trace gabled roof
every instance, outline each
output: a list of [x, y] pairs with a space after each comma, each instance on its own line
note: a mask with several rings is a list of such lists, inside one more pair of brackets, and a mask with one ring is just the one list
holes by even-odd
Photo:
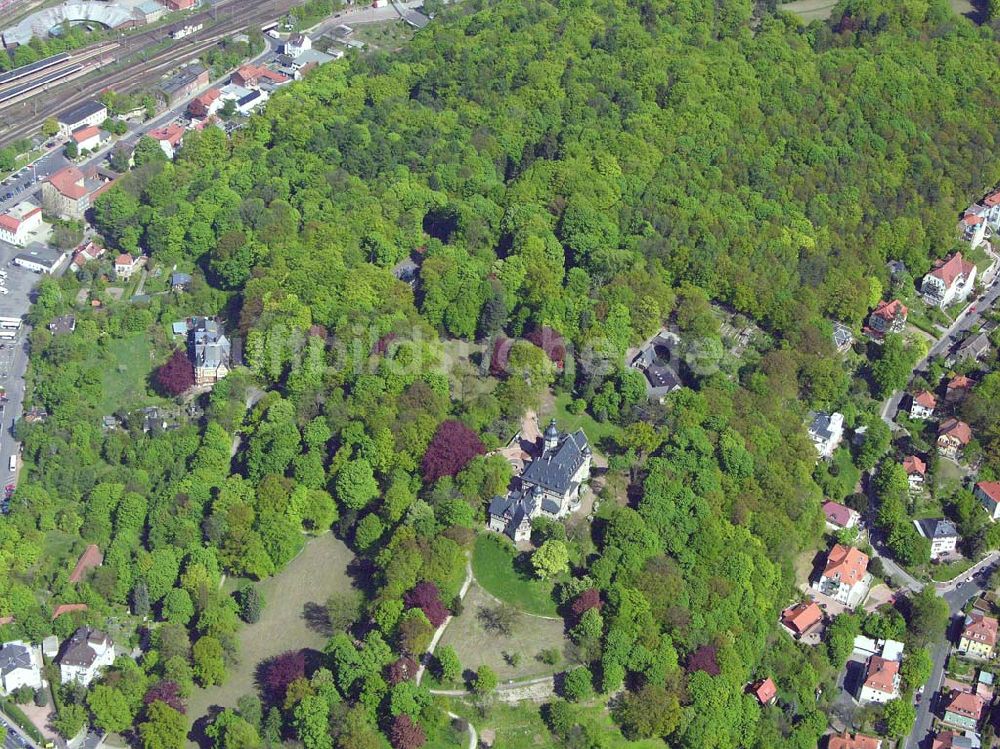
[[888, 694], [893, 694], [896, 690], [897, 686], [895, 681], [899, 674], [900, 662], [893, 660], [889, 660], [877, 655], [873, 655], [869, 659], [864, 683], [865, 687]]
[[907, 456], [902, 462], [902, 466], [907, 475], [915, 475], [924, 476], [926, 473], [927, 467], [925, 462], [918, 456]]
[[822, 611], [814, 601], [807, 603], [801, 603], [794, 606], [790, 607], [782, 612], [782, 623], [786, 626], [800, 633], [804, 633], [821, 621], [823, 616]]
[[1000, 205], [1000, 190], [998, 190], [985, 197], [983, 204], [989, 207]]
[[929, 539], [958, 538], [958, 529], [952, 521], [942, 518], [927, 518], [919, 521], [920, 527], [922, 534]]
[[952, 255], [942, 260], [936, 261], [929, 275], [933, 276], [939, 279], [944, 283], [945, 287], [951, 287], [957, 278], [961, 276], [968, 276], [975, 268], [974, 264], [964, 260], [960, 252], [957, 252]]
[[845, 527], [849, 524], [854, 513], [851, 509], [839, 503], [827, 500], [822, 506], [823, 511], [827, 521], [834, 525]]
[[48, 182], [60, 193], [69, 198], [76, 200], [85, 196], [87, 191], [83, 184], [85, 179], [84, 175], [76, 166], [69, 166], [53, 174], [48, 178]]
[[80, 627], [66, 644], [59, 662], [62, 665], [74, 666], [88, 668], [93, 665], [98, 656], [97, 649], [105, 650], [110, 644], [108, 636], [102, 631], [85, 627]]
[[969, 425], [953, 417], [951, 417], [940, 424], [938, 437], [947, 436], [957, 439], [962, 445], [966, 445], [972, 440], [972, 433]]
[[96, 126], [92, 125], [79, 128], [73, 131], [72, 136], [73, 140], [78, 144], [79, 144], [95, 136], [99, 136], [101, 130]]
[[978, 721], [980, 718], [985, 705], [983, 698], [977, 695], [966, 692], [961, 692], [955, 691], [951, 699], [946, 708], [946, 711], [955, 713], [962, 716], [974, 719]]
[[115, 261], [115, 266], [130, 266], [134, 264], [135, 260], [130, 253], [123, 253], [118, 256]]
[[882, 743], [881, 739], [857, 733], [852, 735], [845, 731], [843, 733], [829, 736], [827, 745], [828, 749], [880, 749]]
[[966, 390], [972, 388], [975, 383], [973, 380], [965, 375], [960, 374], [957, 375], [948, 382], [946, 387], [948, 391]]
[[992, 481], [981, 481], [975, 485], [978, 490], [995, 504], [1000, 504], [1000, 482]]
[[522, 475], [522, 483], [540, 486], [544, 489], [559, 494], [563, 494], [570, 489], [573, 477], [590, 453], [589, 443], [582, 429], [565, 436], [555, 449], [546, 450], [539, 458], [534, 460], [527, 466]]
[[880, 301], [871, 314], [872, 316], [879, 317], [887, 321], [891, 321], [900, 316], [905, 319], [908, 314], [908, 309], [900, 300], [896, 299], [890, 301]]
[[769, 677], [754, 683], [751, 687], [751, 691], [762, 705], [768, 705], [777, 695], [777, 691], [776, 686], [772, 679]]
[[992, 647], [996, 645], [998, 630], [998, 619], [974, 611], [967, 615], [965, 620], [962, 637], [972, 641], [986, 644]]
[[60, 604], [53, 610], [52, 619], [54, 620], [65, 614], [88, 610], [88, 605], [84, 603], [76, 603], [74, 604]]
[[974, 742], [972, 738], [961, 735], [949, 730], [940, 732], [932, 739], [931, 749], [974, 749], [978, 749], [980, 746], [978, 739]]
[[177, 123], [171, 123], [166, 126], [149, 131], [148, 135], [155, 140], [163, 142], [167, 142], [172, 146], [176, 146], [182, 139], [185, 132], [185, 128]]
[[924, 390], [913, 396], [913, 401], [922, 406], [929, 409], [934, 409], [936, 406], [936, 397], [931, 392]]
[[57, 118], [58, 122], [68, 125], [72, 125], [85, 119], [106, 109], [105, 105], [98, 101], [94, 100], [90, 100], [78, 106], [60, 113]]
[[839, 577], [842, 584], [853, 586], [863, 580], [867, 572], [869, 557], [858, 549], [840, 544], [835, 544], [829, 553], [827, 559], [827, 563], [823, 573], [823, 577], [830, 578]]
[[99, 548], [96, 544], [89, 544], [79, 558], [72, 572], [69, 577], [69, 582], [76, 583], [83, 579], [86, 572], [103, 564], [103, 555]]

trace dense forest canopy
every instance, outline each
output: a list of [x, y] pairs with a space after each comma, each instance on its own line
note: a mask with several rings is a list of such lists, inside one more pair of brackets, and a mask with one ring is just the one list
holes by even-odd
[[[601, 693], [626, 690], [615, 716], [628, 737], [661, 736], [677, 747], [813, 747], [827, 724], [815, 689], [832, 683], [856, 624], [845, 618], [826, 649], [803, 649], [775, 633], [777, 612], [795, 598], [792, 562], [818, 544], [822, 526], [813, 450], [802, 429], [806, 405], [844, 405], [853, 383], [831, 350], [829, 318], [857, 325], [890, 284], [886, 260], [902, 260], [915, 276], [954, 245], [956, 214], [999, 178], [997, 32], [956, 17], [945, 2], [847, 0], [828, 23], [811, 23], [738, 1], [464, 0], [400, 49], [325, 66], [273, 96], [266, 110], [230, 138], [216, 128], [188, 134], [175, 162], [145, 157], [93, 210], [98, 231], [118, 250], [148, 252], [157, 265], [196, 264], [211, 285], [141, 305], [86, 311], [73, 338], [34, 337], [33, 397], [52, 414], [48, 424], [21, 427], [32, 482], [19, 489], [1, 541], [8, 562], [0, 614], [15, 614], [10, 634], [43, 634], [53, 604], [86, 600], [91, 611], [57, 619], [59, 633], [139, 600], [159, 623], [140, 676], [151, 684], [216, 684], [234, 655], [237, 603], [215, 592], [222, 572], [260, 579], [282, 568], [301, 549], [303, 535], [334, 527], [368, 563], [364, 643], [340, 633], [329, 642], [325, 676], [272, 696], [279, 734], [330, 747], [328, 724], [339, 749], [387, 722], [383, 706], [404, 702], [403, 688], [381, 677], [394, 652], [416, 657], [463, 579], [465, 556], [489, 500], [510, 478], [506, 462], [478, 454], [504, 440], [550, 384], [620, 432], [600, 445], [612, 461], [605, 506], [590, 532], [566, 541], [573, 571], [556, 590]], [[203, 422], [165, 433], [100, 431], [100, 374], [87, 358], [110, 339], [207, 312], [223, 312], [244, 339], [248, 373], [232, 375], [211, 393]], [[722, 302], [763, 326], [769, 345], [732, 366], [701, 369], [663, 406], [649, 404], [622, 354], [671, 318], [689, 340], [719, 342], [719, 323], [708, 302]], [[542, 330], [573, 345], [560, 373], [535, 344], [512, 344], [508, 377], [445, 371], [445, 340], [530, 336]], [[105, 566], [75, 590], [58, 569], [38, 569], [43, 539], [55, 529], [106, 547]], [[762, 714], [745, 683], [774, 674], [791, 708]], [[401, 736], [441, 721], [422, 692], [392, 723]], [[39, 323], [69, 308], [69, 290], [46, 283], [33, 313]], [[412, 253], [421, 263], [415, 292], [389, 269]], [[549, 713], [553, 734], [577, 742], [562, 702]], [[211, 730], [264, 730], [227, 710]], [[129, 699], [130, 718], [155, 722], [138, 700]], [[30, 594], [44, 584], [52, 598]]]

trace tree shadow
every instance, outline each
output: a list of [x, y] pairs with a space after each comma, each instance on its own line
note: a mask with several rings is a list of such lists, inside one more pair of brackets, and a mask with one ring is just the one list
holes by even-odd
[[188, 739], [198, 745], [200, 749], [212, 749], [215, 742], [206, 735], [206, 730], [223, 710], [221, 706], [215, 705], [211, 705], [206, 714], [196, 720], [188, 734]]
[[306, 602], [301, 615], [308, 628], [320, 634], [328, 637], [333, 635], [333, 629], [330, 623], [327, 607], [325, 605], [314, 602]]

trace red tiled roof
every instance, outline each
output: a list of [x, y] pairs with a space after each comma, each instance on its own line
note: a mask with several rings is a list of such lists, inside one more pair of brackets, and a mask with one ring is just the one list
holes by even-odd
[[926, 408], [932, 409], [936, 407], [936, 397], [930, 392], [925, 390], [913, 396], [913, 401]]
[[992, 193], [985, 198], [983, 202], [986, 206], [992, 207], [1000, 204], [1000, 190]]
[[814, 601], [809, 603], [801, 603], [787, 609], [782, 612], [782, 623], [789, 628], [801, 634], [806, 632], [822, 620], [822, 611]]
[[951, 700], [947, 706], [946, 711], [955, 713], [962, 716], [979, 720], [985, 705], [984, 700], [980, 696], [966, 692], [960, 692], [956, 691], [953, 695]]
[[879, 749], [881, 745], [881, 739], [861, 734], [854, 734], [853, 736], [846, 731], [841, 734], [831, 735], [828, 740], [827, 749]]
[[90, 125], [92, 126], [85, 126], [73, 131], [72, 136], [74, 140], [77, 144], [81, 143], [97, 135], [100, 133], [100, 129], [96, 126]]
[[924, 476], [927, 468], [925, 462], [918, 456], [908, 456], [901, 462], [905, 472], [909, 475], [917, 475]]
[[184, 127], [176, 123], [171, 123], [164, 127], [149, 131], [149, 136], [158, 141], [166, 141], [172, 146], [176, 146], [182, 139], [185, 131]]
[[88, 605], [84, 603], [78, 603], [74, 604], [61, 604], [54, 609], [52, 616], [53, 621], [64, 614], [88, 610]]
[[271, 70], [265, 67], [251, 64], [245, 64], [238, 69], [235, 75], [244, 81], [249, 81], [260, 78], [276, 83], [282, 83], [291, 80], [288, 76]]
[[753, 684], [751, 690], [761, 704], [766, 705], [770, 703], [777, 695], [777, 691], [776, 686], [772, 679], [768, 677]]
[[865, 687], [891, 695], [895, 690], [895, 679], [898, 675], [900, 665], [899, 661], [888, 660], [880, 656], [874, 655], [869, 658], [864, 685]]
[[839, 576], [842, 583], [852, 586], [861, 581], [866, 575], [869, 557], [858, 549], [840, 544], [835, 544], [828, 555], [825, 569], [823, 573], [824, 577], [834, 577]]
[[973, 263], [964, 260], [960, 252], [957, 252], [945, 259], [936, 261], [930, 275], [940, 279], [944, 283], [946, 287], [951, 287], [955, 280], [961, 275], [967, 276], [971, 273], [974, 267]]
[[888, 321], [892, 321], [899, 315], [905, 318], [908, 314], [908, 309], [900, 300], [896, 299], [890, 302], [880, 301], [873, 311], [871, 316], [876, 316], [884, 319]]
[[951, 416], [941, 424], [938, 432], [939, 436], [950, 436], [956, 438], [962, 445], [966, 445], [972, 440], [972, 433], [969, 425]]
[[87, 193], [83, 184], [84, 180], [84, 175], [79, 169], [73, 166], [69, 166], [50, 176], [48, 180], [60, 193], [74, 200], [84, 197]]
[[1000, 505], [1000, 482], [992, 481], [981, 481], [976, 484], [976, 488], [995, 503]]
[[16, 232], [20, 226], [20, 220], [7, 214], [0, 214], [0, 228], [2, 228], [12, 232]]
[[828, 501], [821, 505], [827, 520], [832, 524], [842, 527], [846, 527], [849, 523], [851, 519], [853, 510], [839, 503], [832, 501]]
[[968, 615], [968, 622], [965, 626], [962, 633], [963, 638], [993, 646], [996, 644], [998, 632], [998, 619], [987, 616], [979, 612], [973, 612]]
[[99, 566], [103, 563], [103, 555], [99, 548], [96, 544], [90, 544], [81, 555], [74, 569], [69, 577], [69, 582], [76, 583], [82, 580], [87, 571]]
[[966, 213], [963, 218], [964, 223], [970, 226], [974, 226], [984, 221], [984, 219], [982, 216], [972, 213]]
[[118, 256], [115, 261], [115, 265], [131, 266], [135, 262], [132, 256], [128, 253], [125, 253]]

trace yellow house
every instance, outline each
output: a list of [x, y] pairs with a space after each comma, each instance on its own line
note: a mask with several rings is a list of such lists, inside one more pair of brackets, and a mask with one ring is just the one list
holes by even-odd
[[992, 658], [997, 639], [998, 629], [998, 620], [975, 611], [966, 616], [959, 644], [959, 652], [971, 657], [981, 659], [988, 659]]

